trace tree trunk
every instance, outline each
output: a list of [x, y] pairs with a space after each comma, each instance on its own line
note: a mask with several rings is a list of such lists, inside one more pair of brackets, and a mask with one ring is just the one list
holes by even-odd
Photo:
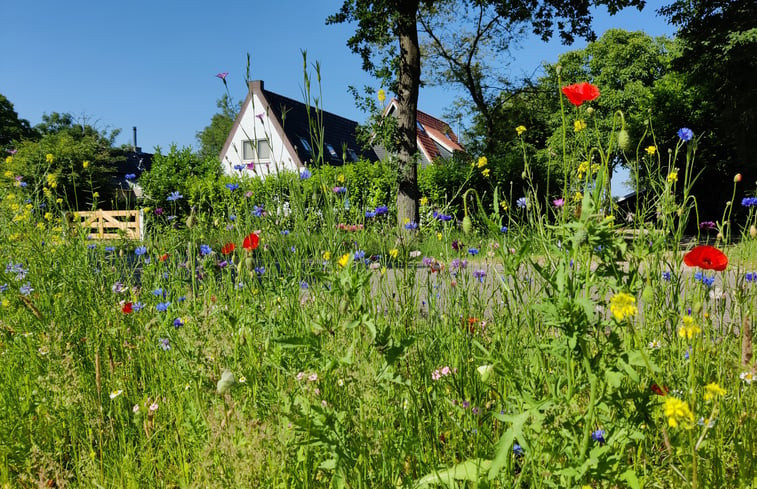
[[421, 73], [420, 56], [417, 28], [417, 13], [419, 1], [400, 1], [398, 9], [397, 31], [400, 44], [400, 57], [397, 93], [398, 101], [397, 117], [400, 141], [397, 157], [399, 172], [397, 203], [398, 224], [403, 227], [407, 221], [418, 223], [419, 219], [419, 193], [417, 179], [417, 140], [416, 136], [417, 106]]

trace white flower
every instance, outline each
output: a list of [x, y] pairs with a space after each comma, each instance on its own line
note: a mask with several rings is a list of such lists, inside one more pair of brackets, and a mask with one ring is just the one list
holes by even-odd
[[740, 379], [744, 382], [749, 385], [751, 384], [755, 377], [755, 375], [750, 371], [745, 371], [740, 374]]
[[654, 339], [648, 345], [650, 349], [660, 349], [661, 347], [661, 343], [658, 339]]
[[344, 380], [340, 378], [341, 379], [338, 379], [337, 383], [339, 387], [343, 387], [344, 385]]
[[123, 390], [118, 389], [120, 390], [111, 391], [109, 396], [111, 400], [114, 399], [119, 396], [123, 393]]
[[314, 382], [318, 380], [318, 376], [317, 373], [313, 373], [308, 376], [308, 380], [311, 382]]
[[246, 381], [246, 377], [244, 376], [240, 376], [240, 378], [238, 380], [239, 383], [245, 383]]
[[140, 409], [139, 404], [135, 404], [132, 409], [133, 413], [135, 413], [139, 412]]
[[480, 377], [482, 382], [485, 383], [488, 381], [492, 373], [494, 368], [493, 365], [481, 365], [476, 369]]
[[726, 295], [724, 291], [718, 287], [715, 287], [715, 288], [709, 291], [709, 295], [712, 300], [718, 300], [722, 299]]
[[422, 255], [421, 251], [417, 250], [409, 252], [409, 257], [412, 258], [416, 258]]

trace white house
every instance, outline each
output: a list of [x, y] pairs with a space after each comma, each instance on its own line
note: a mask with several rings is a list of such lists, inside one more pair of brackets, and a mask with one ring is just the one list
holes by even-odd
[[[248, 94], [220, 154], [223, 169], [228, 175], [238, 172], [262, 177], [283, 171], [297, 172], [319, 159], [313, 148], [316, 144], [311, 138], [310, 118], [316, 119], [316, 108], [310, 107], [310, 117], [305, 103], [265, 90], [263, 80], [250, 81]], [[374, 152], [364, 150], [356, 139], [357, 122], [321, 110], [319, 114], [323, 128], [323, 151], [322, 160], [324, 164], [339, 165], [356, 161], [361, 157], [374, 161], [379, 160]]]

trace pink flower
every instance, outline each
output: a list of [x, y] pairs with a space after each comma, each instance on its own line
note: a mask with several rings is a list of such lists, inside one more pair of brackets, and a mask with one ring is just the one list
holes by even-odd
[[226, 78], [227, 77], [229, 73], [227, 72], [223, 72], [219, 73], [215, 76], [221, 79], [225, 82]]
[[157, 402], [153, 402], [149, 407], [149, 411], [152, 412], [156, 411], [158, 409], [158, 405]]
[[563, 198], [559, 198], [552, 201], [554, 206], [559, 208], [563, 206], [564, 204], [564, 200]]
[[265, 113], [259, 113], [255, 115], [261, 122], [262, 124]]
[[255, 163], [253, 162], [251, 162], [247, 164], [246, 167], [248, 170], [255, 170]]

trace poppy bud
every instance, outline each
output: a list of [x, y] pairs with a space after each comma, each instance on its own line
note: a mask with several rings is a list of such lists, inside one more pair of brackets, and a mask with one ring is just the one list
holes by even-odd
[[649, 304], [653, 302], [655, 297], [654, 290], [651, 285], [646, 285], [642, 293], [642, 299], [643, 299], [645, 303]]
[[757, 228], [755, 225], [751, 225], [749, 231], [750, 236], [753, 238], [757, 237]]
[[588, 107], [586, 110], [586, 112], [588, 116], [592, 116], [594, 112], [594, 111], [593, 107]]
[[229, 391], [236, 382], [235, 376], [232, 372], [228, 370], [224, 370], [222, 374], [221, 378], [217, 383], [217, 393], [222, 395]]
[[700, 313], [702, 309], [702, 305], [701, 301], [697, 301], [694, 305], [692, 310], [695, 315]]
[[472, 230], [472, 221], [469, 216], [465, 215], [462, 222], [462, 227], [463, 231], [465, 234], [469, 234]]
[[624, 151], [628, 151], [631, 147], [630, 136], [626, 129], [622, 128], [619, 132], [617, 137], [617, 141], [620, 149]]
[[737, 173], [734, 177], [734, 183], [738, 183], [741, 182], [742, 178], [742, 175], [739, 173]]

